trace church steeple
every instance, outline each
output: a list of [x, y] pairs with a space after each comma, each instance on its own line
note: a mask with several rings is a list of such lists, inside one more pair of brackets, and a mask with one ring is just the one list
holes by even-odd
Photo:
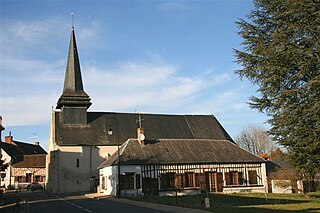
[[87, 119], [87, 114], [86, 110], [90, 107], [91, 104], [89, 95], [84, 91], [81, 73], [80, 65], [75, 36], [74, 28], [72, 25], [69, 48], [68, 58], [66, 70], [65, 77], [63, 92], [59, 99], [57, 103], [57, 109], [61, 109], [63, 117], [64, 123], [77, 124], [82, 124], [86, 123]]
[[82, 81], [80, 64], [79, 59], [76, 42], [75, 36], [74, 27], [72, 27], [70, 39], [68, 59], [67, 64], [65, 76], [64, 87], [63, 92], [57, 103], [57, 109], [61, 109], [64, 106], [81, 106], [89, 108], [91, 104], [90, 99], [88, 95], [84, 90]]

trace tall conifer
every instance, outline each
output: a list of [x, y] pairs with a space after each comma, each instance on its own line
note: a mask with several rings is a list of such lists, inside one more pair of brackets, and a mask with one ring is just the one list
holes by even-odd
[[242, 78], [247, 78], [254, 84], [258, 86], [258, 96], [250, 97], [250, 106], [270, 116], [269, 122], [272, 127], [270, 131], [278, 142], [287, 148], [290, 154], [293, 165], [300, 169], [311, 181], [319, 170], [320, 166], [320, 0], [281, 0], [277, 1], [265, 0], [255, 0], [253, 9], [245, 19], [240, 19], [237, 23], [239, 30], [239, 34], [243, 39], [243, 50], [235, 50], [237, 62], [243, 67], [235, 72]]

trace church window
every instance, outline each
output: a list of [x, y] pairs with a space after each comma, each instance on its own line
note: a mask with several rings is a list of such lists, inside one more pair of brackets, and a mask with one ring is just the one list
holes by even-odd
[[80, 163], [79, 160], [79, 158], [77, 158], [76, 161], [76, 167], [78, 168]]

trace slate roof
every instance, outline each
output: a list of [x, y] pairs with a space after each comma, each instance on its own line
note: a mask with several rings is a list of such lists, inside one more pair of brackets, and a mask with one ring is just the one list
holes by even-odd
[[[62, 115], [61, 111], [55, 111], [55, 137], [58, 145], [117, 145], [118, 143], [122, 144], [130, 138], [136, 138], [138, 125], [137, 120], [139, 115], [136, 113], [123, 113], [101, 112], [88, 112], [87, 116], [88, 124], [86, 125], [74, 125], [62, 124]], [[232, 139], [213, 115], [175, 115], [153, 114], [142, 114], [141, 117], [143, 119], [142, 126], [144, 128], [146, 139], [151, 140], [162, 138], [175, 139], [202, 139], [225, 140], [233, 141]], [[108, 130], [110, 129], [114, 130], [112, 135], [108, 135]]]
[[0, 143], [0, 148], [4, 150], [12, 159], [12, 163], [14, 164], [23, 160], [23, 156], [26, 155], [44, 154], [48, 154], [47, 153], [41, 146], [27, 143], [16, 141], [12, 141], [14, 144], [3, 142]]
[[3, 142], [0, 143], [0, 148], [4, 150], [11, 158], [11, 161], [13, 164], [19, 162], [23, 160], [23, 155], [24, 153], [18, 146], [11, 144]]
[[275, 162], [273, 161], [267, 160], [266, 163], [266, 169], [267, 175], [268, 175], [273, 172], [276, 172], [277, 169], [281, 168], [281, 166]]
[[[125, 165], [157, 164], [173, 164], [196, 163], [204, 164], [205, 163], [262, 163], [266, 161], [246, 151], [230, 141], [224, 140], [196, 139], [165, 139], [146, 141], [146, 145], [140, 145], [137, 139], [130, 139], [120, 147], [120, 164]], [[102, 163], [99, 167], [100, 168], [117, 164], [117, 152]]]
[[47, 154], [47, 152], [39, 145], [27, 143], [17, 141], [13, 141], [22, 151], [24, 154], [24, 155], [41, 154]]
[[39, 168], [46, 167], [46, 154], [35, 154], [33, 155], [24, 155], [22, 161], [17, 163], [13, 165], [13, 167], [18, 168], [24, 168], [28, 167], [28, 168], [32, 167], [35, 168]]

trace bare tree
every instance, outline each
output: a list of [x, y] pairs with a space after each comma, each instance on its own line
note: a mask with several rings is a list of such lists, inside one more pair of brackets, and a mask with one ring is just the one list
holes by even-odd
[[267, 131], [264, 127], [251, 124], [250, 124], [242, 130], [236, 138], [235, 140], [238, 145], [253, 154], [260, 154], [265, 153], [270, 155], [270, 154], [276, 147], [275, 143], [269, 135]]

